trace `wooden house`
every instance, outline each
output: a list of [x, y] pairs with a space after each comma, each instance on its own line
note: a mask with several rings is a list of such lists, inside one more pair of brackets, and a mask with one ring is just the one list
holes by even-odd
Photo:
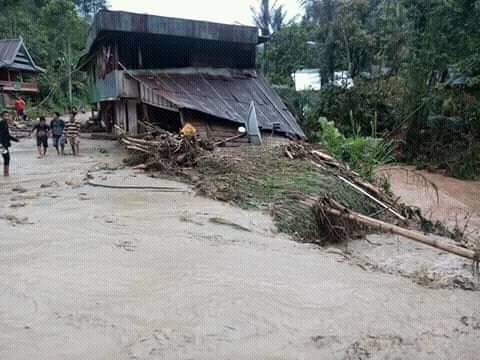
[[250, 106], [254, 102], [260, 129], [264, 132], [280, 136], [302, 138], [306, 136], [283, 102], [262, 76], [256, 72], [256, 47], [261, 40], [256, 27], [232, 25], [105, 10], [96, 15], [90, 30], [85, 53], [79, 64], [89, 75], [91, 102], [97, 105], [102, 120], [109, 130], [115, 131], [115, 124], [131, 135], [141, 131], [138, 120], [146, 119], [166, 129], [177, 131], [187, 122], [192, 123], [202, 135], [215, 139], [236, 135], [238, 127], [246, 123]]
[[14, 39], [0, 40], [0, 108], [12, 108], [17, 95], [29, 95], [38, 93], [38, 88], [36, 78], [39, 73], [45, 72], [45, 70], [36, 65], [29, 53], [22, 38]]

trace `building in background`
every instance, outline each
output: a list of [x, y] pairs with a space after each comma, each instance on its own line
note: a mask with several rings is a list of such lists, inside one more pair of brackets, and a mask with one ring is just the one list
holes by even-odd
[[26, 96], [38, 93], [38, 88], [36, 79], [39, 74], [45, 72], [45, 70], [36, 65], [29, 53], [22, 38], [17, 39], [10, 39], [0, 40], [0, 108], [12, 108], [14, 104], [15, 99], [17, 95]]
[[[320, 91], [322, 88], [322, 79], [320, 73], [320, 69], [304, 69], [298, 70], [292, 74], [292, 79], [294, 80], [295, 84], [296, 91]], [[333, 82], [328, 83], [337, 87], [341, 87], [349, 89], [354, 86], [354, 82], [350, 75], [348, 71], [336, 71], [334, 74], [334, 78]]]
[[294, 80], [295, 84], [296, 91], [317, 91], [321, 90], [321, 80], [320, 69], [303, 69], [295, 72], [292, 76], [293, 80]]
[[244, 126], [248, 120], [250, 105], [254, 104], [260, 130], [282, 136], [301, 138], [305, 136], [301, 128], [280, 98], [261, 75], [256, 72], [256, 47], [261, 40], [256, 27], [232, 25], [105, 10], [97, 14], [90, 29], [86, 51], [80, 62], [81, 68], [89, 74], [91, 102], [100, 110], [100, 117], [108, 129], [114, 131], [118, 127], [131, 134], [142, 132], [141, 120], [147, 120], [165, 129], [177, 131], [186, 123], [193, 124], [200, 135], [213, 139], [222, 139], [237, 134], [238, 126]]

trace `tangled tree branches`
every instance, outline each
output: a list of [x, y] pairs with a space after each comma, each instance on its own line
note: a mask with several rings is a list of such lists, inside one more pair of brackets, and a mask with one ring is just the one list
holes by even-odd
[[160, 132], [156, 131], [146, 135], [142, 138], [123, 135], [120, 141], [136, 156], [128, 162], [132, 165], [136, 165], [141, 164], [146, 170], [157, 170], [169, 173], [175, 173], [179, 167], [190, 167], [194, 165], [198, 156], [207, 150], [211, 150], [213, 148], [206, 142], [193, 136], [181, 136], [165, 131]]
[[320, 234], [333, 241], [342, 241], [357, 235], [363, 235], [369, 232], [375, 231], [395, 233], [409, 239], [474, 261], [477, 265], [480, 260], [480, 249], [470, 249], [453, 244], [449, 239], [436, 239], [414, 230], [419, 224], [415, 223], [415, 219], [407, 219], [401, 212], [408, 216], [407, 207], [395, 205], [389, 198], [373, 185], [358, 178], [357, 174], [348, 171], [346, 167], [328, 155], [301, 144], [291, 144], [285, 148], [285, 152], [288, 157], [293, 159], [297, 156], [308, 158], [320, 168], [328, 171], [356, 191], [365, 196], [365, 201], [370, 201], [382, 207], [383, 211], [372, 214], [363, 214], [355, 211], [348, 207], [341, 204], [334, 199], [334, 194], [328, 194], [318, 197], [314, 197], [307, 195], [300, 195], [294, 203], [289, 202], [285, 203], [277, 209], [277, 214], [293, 218], [295, 213], [305, 213], [309, 208], [312, 212], [313, 222], [310, 226]]

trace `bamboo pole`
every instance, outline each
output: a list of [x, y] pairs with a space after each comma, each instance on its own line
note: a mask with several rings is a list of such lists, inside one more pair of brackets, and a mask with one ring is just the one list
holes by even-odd
[[324, 161], [332, 162], [333, 163], [337, 164], [338, 167], [342, 166], [341, 165], [336, 159], [331, 156], [317, 150], [312, 150], [310, 154], [315, 155]]
[[364, 190], [352, 182], [341, 176], [337, 175], [338, 178], [342, 181], [370, 199], [390, 212], [398, 218], [403, 221], [404, 221], [408, 220], [400, 214], [389, 206], [384, 203], [368, 193], [368, 192]]
[[[346, 212], [326, 207], [322, 210], [334, 216], [342, 217], [361, 224], [380, 229], [384, 231], [394, 233], [435, 248], [469, 259], [475, 261], [479, 261], [480, 255], [474, 251], [459, 247], [450, 243], [445, 243], [438, 240], [430, 238], [416, 231], [410, 230], [391, 224], [360, 214], [352, 212]], [[446, 238], [445, 241], [449, 241]]]

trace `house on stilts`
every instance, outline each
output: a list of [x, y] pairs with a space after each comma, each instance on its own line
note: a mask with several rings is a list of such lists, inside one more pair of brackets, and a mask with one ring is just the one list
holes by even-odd
[[39, 74], [46, 71], [36, 64], [28, 51], [22, 38], [15, 39], [6, 39], [0, 40], [0, 109], [5, 108], [12, 108], [14, 104], [16, 96], [25, 96], [34, 95], [39, 92], [36, 79]]
[[200, 135], [213, 139], [223, 139], [237, 134], [238, 127], [246, 124], [251, 104], [254, 104], [260, 130], [279, 138], [304, 138], [304, 133], [294, 117], [262, 76], [255, 70], [257, 45], [262, 41], [256, 27], [223, 24], [124, 12], [103, 10], [97, 14], [90, 29], [85, 53], [80, 60], [80, 67], [88, 73], [91, 101], [99, 110], [101, 119], [109, 131], [116, 132], [116, 125], [132, 136], [142, 131], [141, 120], [147, 120], [163, 128], [177, 132], [184, 124], [191, 123]]

